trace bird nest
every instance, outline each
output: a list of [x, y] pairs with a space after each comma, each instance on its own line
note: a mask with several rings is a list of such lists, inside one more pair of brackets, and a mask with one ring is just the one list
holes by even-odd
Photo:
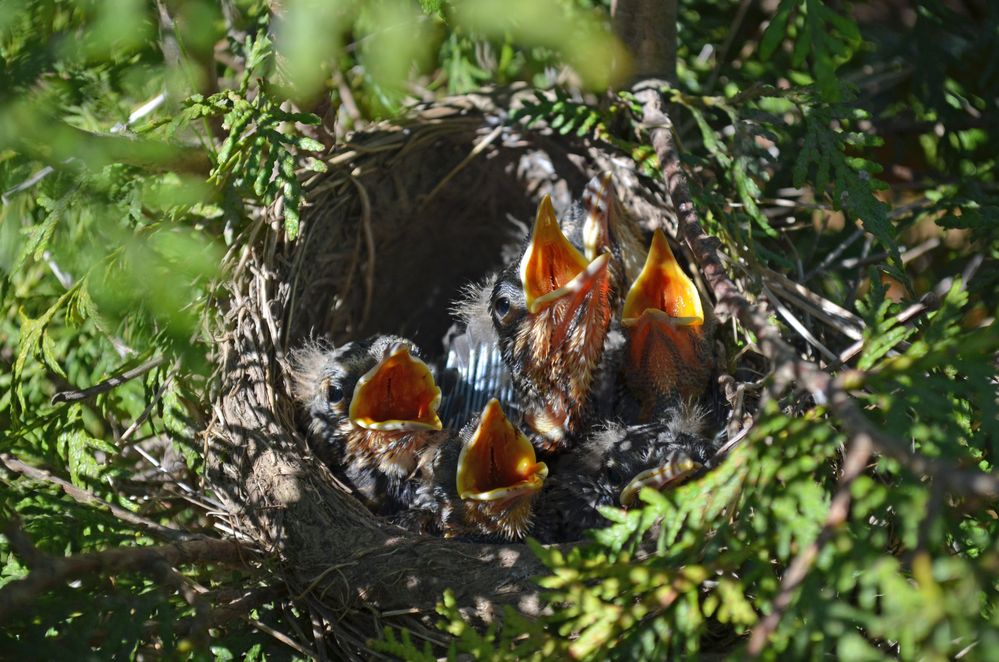
[[[467, 615], [482, 622], [492, 620], [502, 604], [531, 615], [544, 609], [531, 579], [544, 569], [524, 544], [476, 544], [417, 536], [387, 524], [369, 513], [310, 451], [303, 434], [303, 417], [289, 391], [287, 352], [309, 338], [326, 337], [337, 343], [387, 331], [412, 338], [431, 356], [442, 351], [442, 339], [452, 322], [448, 309], [462, 285], [501, 265], [504, 247], [521, 232], [546, 193], [563, 209], [595, 173], [613, 171], [622, 204], [648, 227], [675, 228], [662, 183], [638, 174], [632, 158], [609, 147], [512, 124], [489, 97], [468, 97], [417, 110], [406, 121], [365, 131], [334, 151], [327, 160], [328, 172], [305, 179], [301, 235], [292, 242], [282, 237], [280, 208], [267, 210], [252, 226], [239, 254], [230, 257], [232, 277], [223, 316], [218, 358], [221, 382], [209, 435], [210, 481], [227, 507], [223, 517], [238, 537], [263, 551], [298, 603], [309, 610], [318, 633], [343, 656], [365, 655], [365, 642], [388, 623], [420, 630], [445, 589], [451, 589]], [[440, 633], [421, 630], [433, 642]]]

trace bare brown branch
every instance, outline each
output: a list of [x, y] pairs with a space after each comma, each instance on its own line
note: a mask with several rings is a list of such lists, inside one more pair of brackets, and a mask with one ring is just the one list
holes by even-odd
[[36, 480], [47, 482], [56, 486], [79, 503], [105, 510], [120, 520], [138, 528], [155, 537], [164, 540], [176, 541], [202, 538], [201, 534], [193, 534], [160, 524], [110, 503], [83, 489], [58, 477], [43, 469], [31, 466], [8, 454], [0, 454], [0, 461], [10, 470]]
[[100, 383], [86, 389], [61, 391], [55, 394], [51, 400], [51, 405], [63, 402], [72, 402], [86, 399], [109, 391], [126, 382], [139, 376], [160, 365], [166, 360], [162, 357], [155, 357], [129, 370], [124, 371]]
[[67, 557], [49, 557], [47, 562], [32, 570], [25, 578], [13, 581], [0, 588], [0, 621], [6, 621], [42, 594], [72, 580], [84, 578], [97, 574], [104, 575], [135, 571], [161, 576], [164, 563], [169, 567], [197, 563], [214, 563], [238, 566], [243, 565], [252, 554], [250, 549], [235, 542], [211, 539], [185, 541], [159, 546], [118, 548]]

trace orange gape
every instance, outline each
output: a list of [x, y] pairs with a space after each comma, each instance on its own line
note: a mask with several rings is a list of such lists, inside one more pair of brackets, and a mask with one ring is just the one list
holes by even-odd
[[528, 477], [530, 472], [521, 470], [528, 467], [527, 463], [521, 465], [515, 444], [517, 433], [507, 421], [495, 419], [484, 420], [480, 429], [481, 441], [471, 449], [468, 460], [475, 469], [472, 473], [471, 489], [477, 492], [482, 492], [515, 484]]
[[684, 274], [674, 256], [664, 235], [660, 229], [654, 233], [646, 264], [627, 295], [622, 316], [624, 320], [636, 319], [649, 309], [662, 311], [666, 316], [680, 320], [687, 325], [699, 325], [703, 323], [704, 317], [699, 294], [689, 277]]
[[430, 412], [430, 404], [435, 396], [426, 387], [419, 375], [415, 375], [410, 365], [400, 356], [389, 357], [369, 384], [370, 398], [366, 400], [366, 415], [373, 420], [424, 420]]
[[521, 274], [528, 310], [533, 314], [556, 298], [545, 297], [564, 287], [586, 269], [588, 261], [564, 236], [559, 226], [550, 198], [546, 196], [540, 204], [529, 247], [521, 263]]
[[487, 497], [489, 493], [536, 483], [538, 488], [547, 473], [546, 464], [537, 462], [533, 447], [523, 434], [508, 420], [497, 400], [491, 400], [484, 410], [478, 426], [468, 444], [463, 448], [459, 461], [457, 484], [459, 495], [463, 498], [470, 496]]
[[400, 347], [381, 360], [378, 365], [358, 382], [350, 407], [350, 418], [360, 426], [378, 429], [441, 429], [441, 424], [436, 411], [441, 395], [427, 366], [420, 360], [411, 356], [407, 349]]

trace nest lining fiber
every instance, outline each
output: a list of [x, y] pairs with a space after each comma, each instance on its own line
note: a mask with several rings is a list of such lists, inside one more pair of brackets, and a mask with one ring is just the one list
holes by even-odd
[[[443, 337], [453, 321], [448, 309], [463, 287], [502, 265], [504, 248], [525, 232], [543, 194], [551, 195], [557, 209], [564, 210], [593, 174], [612, 171], [622, 205], [648, 228], [673, 226], [662, 183], [639, 175], [631, 158], [602, 145], [511, 124], [489, 97], [465, 97], [419, 110], [398, 126], [380, 126], [357, 136], [328, 157], [329, 171], [305, 181], [301, 236], [290, 243], [277, 232], [259, 232], [266, 225], [280, 227], [280, 210], [266, 210], [249, 231], [261, 239], [243, 242], [245, 252], [231, 257], [232, 278], [218, 340], [220, 387], [208, 436], [210, 483], [226, 505], [225, 522], [239, 536], [280, 561], [272, 569], [324, 630], [326, 641], [343, 657], [364, 656], [364, 642], [387, 623], [420, 629], [445, 588], [451, 588], [465, 613], [481, 622], [494, 619], [499, 605], [509, 604], [530, 615], [544, 609], [531, 578], [543, 570], [539, 562], [523, 544], [487, 545], [424, 538], [390, 526], [367, 511], [309, 450], [304, 438], [304, 420], [289, 392], [287, 352], [309, 339], [324, 337], [338, 344], [378, 333], [396, 333], [413, 339], [431, 357], [441, 354]], [[424, 629], [427, 639], [441, 636]]]

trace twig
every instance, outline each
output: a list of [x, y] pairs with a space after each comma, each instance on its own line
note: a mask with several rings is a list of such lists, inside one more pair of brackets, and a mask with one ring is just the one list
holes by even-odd
[[148, 404], [140, 414], [126, 430], [121, 435], [119, 442], [124, 443], [137, 431], [149, 416], [154, 408], [158, 403], [166, 389], [172, 382], [176, 374], [176, 365], [174, 371], [169, 374], [160, 385]]
[[813, 269], [805, 276], [802, 282], [807, 282], [819, 274], [823, 272], [845, 252], [851, 245], [864, 236], [865, 232], [863, 228], [858, 228], [834, 249], [828, 253], [826, 257]]
[[84, 489], [78, 487], [42, 469], [25, 464], [16, 458], [7, 454], [0, 454], [0, 461], [10, 470], [36, 480], [47, 482], [57, 486], [66, 494], [81, 504], [105, 509], [116, 518], [163, 540], [178, 541], [205, 538], [199, 534], [192, 534], [160, 524], [110, 503]]
[[256, 619], [246, 618], [247, 622], [257, 629], [291, 648], [310, 659], [317, 659], [316, 653], [304, 645], [297, 642], [283, 633], [276, 630]]
[[[905, 324], [925, 312], [936, 308], [953, 283], [953, 278], [948, 277], [940, 281], [934, 289], [927, 293], [918, 301], [896, 315], [894, 319], [897, 324]], [[972, 257], [962, 272], [961, 281], [961, 288], [966, 288], [969, 281], [977, 271], [985, 258], [979, 254]], [[838, 358], [840, 364], [844, 364], [862, 351], [865, 343], [865, 339], [861, 338], [841, 352]]]
[[55, 394], [51, 400], [51, 404], [57, 404], [63, 402], [72, 402], [86, 399], [109, 391], [126, 382], [139, 376], [160, 365], [166, 360], [161, 356], [149, 360], [142, 364], [112, 377], [91, 387], [85, 389], [61, 391]]
[[[905, 265], [939, 246], [942, 241], [937, 237], [931, 237], [925, 241], [902, 253], [901, 258], [902, 264]], [[848, 258], [841, 261], [840, 266], [845, 269], [856, 269], [883, 261], [888, 257], [888, 252], [882, 252], [860, 258]]]
[[370, 199], [366, 189], [357, 177], [351, 176], [351, 181], [355, 186], [362, 206], [362, 225], [364, 232], [368, 256], [365, 274], [366, 293], [360, 326], [364, 326], [369, 317], [374, 294], [375, 252], [375, 241], [372, 226], [372, 213]]
[[837, 361], [837, 356], [817, 339], [814, 336], [809, 330], [783, 303], [766, 285], [762, 285], [764, 293], [774, 306], [778, 313], [811, 345], [820, 351], [821, 354], [831, 361]]
[[99, 574], [110, 574], [131, 571], [141, 571], [152, 574], [158, 573], [163, 563], [173, 566], [195, 563], [219, 563], [237, 566], [243, 565], [245, 556], [251, 551], [236, 542], [210, 539], [184, 541], [160, 546], [118, 548], [67, 557], [49, 557], [49, 562], [45, 566], [34, 569], [23, 579], [13, 581], [0, 588], [0, 622], [8, 622], [12, 616], [22, 611], [38, 596], [66, 582]]
[[[117, 124], [111, 128], [110, 133], [119, 133], [127, 129], [130, 125], [154, 111], [165, 101], [166, 97], [165, 93], [161, 93], [146, 102], [130, 114], [127, 122]], [[32, 187], [56, 171], [53, 166], [45, 166], [36, 172], [27, 179], [4, 192], [0, 197], [0, 201], [4, 205], [8, 204], [10, 196], [15, 195]]]

